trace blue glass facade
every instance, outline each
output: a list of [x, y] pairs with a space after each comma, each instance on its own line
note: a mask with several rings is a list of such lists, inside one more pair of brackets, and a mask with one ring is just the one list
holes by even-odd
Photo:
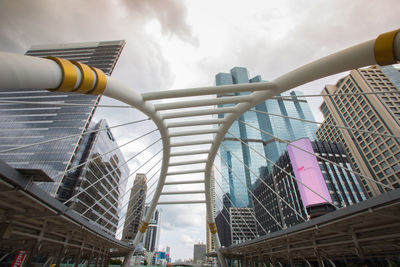
[[[306, 101], [303, 98], [291, 97], [303, 94], [299, 92], [282, 93], [282, 96], [292, 96], [287, 98], [280, 98], [268, 100], [256, 106], [255, 109], [259, 112], [249, 111], [245, 113], [233, 124], [229, 130], [231, 134], [227, 134], [220, 149], [221, 161], [221, 167], [223, 175], [228, 178], [229, 184], [222, 178], [222, 187], [225, 193], [230, 193], [231, 199], [236, 207], [241, 207], [252, 206], [252, 200], [245, 186], [249, 188], [257, 179], [259, 175], [259, 169], [263, 166], [268, 166], [269, 170], [286, 149], [286, 144], [275, 140], [274, 136], [290, 141], [305, 137], [315, 140], [315, 132], [317, 128], [316, 124], [307, 123], [276, 116], [268, 115], [261, 113], [264, 112], [310, 120], [315, 120]], [[216, 85], [223, 85], [260, 82], [263, 81], [259, 75], [249, 80], [247, 69], [240, 67], [235, 67], [228, 73], [220, 73], [216, 75]], [[244, 92], [240, 93], [232, 93], [220, 95], [218, 97], [249, 94], [249, 92]], [[261, 132], [247, 125], [243, 122], [247, 123], [272, 135], [269, 135]], [[225, 107], [232, 106], [232, 104], [225, 104], [218, 107]], [[263, 155], [270, 160], [268, 162], [258, 154]], [[223, 118], [224, 114], [219, 114], [219, 118]], [[243, 162], [250, 168], [246, 168], [242, 162]], [[237, 140], [239, 137], [241, 141]]]

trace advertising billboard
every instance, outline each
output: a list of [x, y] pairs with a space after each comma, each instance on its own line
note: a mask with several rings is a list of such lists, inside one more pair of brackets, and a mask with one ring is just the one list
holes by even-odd
[[[294, 175], [299, 182], [297, 183], [299, 191], [304, 207], [314, 206], [320, 204], [324, 204], [332, 201], [316, 157], [315, 158], [311, 142], [308, 138], [303, 138], [290, 143], [287, 148], [291, 164], [293, 168]], [[314, 192], [318, 192], [318, 195]], [[311, 152], [312, 154], [306, 153]]]
[[19, 250], [16, 255], [11, 265], [11, 267], [19, 267], [23, 266], [23, 264], [27, 256], [28, 252], [29, 251], [25, 251]]

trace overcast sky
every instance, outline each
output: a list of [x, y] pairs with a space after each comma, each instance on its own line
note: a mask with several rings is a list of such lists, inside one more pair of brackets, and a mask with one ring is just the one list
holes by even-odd
[[[247, 67], [251, 77], [260, 74], [264, 80], [271, 80], [284, 73], [315, 59], [364, 41], [374, 38], [379, 34], [399, 27], [400, 2], [396, 0], [366, 1], [362, 0], [302, 1], [298, 0], [286, 1], [227, 1], [121, 0], [67, 0], [63, 1], [47, 0], [0, 0], [0, 51], [23, 53], [32, 45], [58, 43], [115, 40], [124, 39], [127, 43], [112, 76], [142, 92], [214, 85], [217, 72], [227, 72], [234, 66]], [[170, 246], [173, 259], [193, 258], [193, 243], [205, 240], [205, 207], [198, 205], [189, 207], [183, 206], [163, 207], [160, 249]], [[140, 114], [107, 108], [99, 110], [95, 118], [106, 117], [111, 125], [139, 119]], [[150, 122], [142, 127], [113, 131], [120, 144], [154, 127]], [[309, 93], [319, 93], [325, 84], [335, 83], [344, 73], [307, 84], [296, 89]], [[150, 136], [141, 143], [123, 150], [127, 159], [154, 140], [155, 136]], [[322, 119], [318, 109], [322, 99], [309, 99], [317, 121]], [[116, 103], [104, 98], [104, 103]], [[136, 166], [130, 164], [131, 171]]]

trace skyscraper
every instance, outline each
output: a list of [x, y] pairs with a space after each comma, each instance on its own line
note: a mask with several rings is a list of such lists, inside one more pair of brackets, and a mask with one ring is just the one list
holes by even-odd
[[[214, 166], [211, 170], [210, 183], [211, 191], [210, 189], [211, 199], [212, 215], [214, 219], [215, 217], [216, 208], [215, 205], [215, 185]], [[211, 234], [210, 228], [208, 227], [208, 223], [207, 222], [206, 224], [206, 239], [207, 237], [206, 243], [207, 253], [209, 253], [213, 251], [215, 251], [215, 246], [214, 241]], [[208, 222], [208, 218], [207, 219], [206, 217], [207, 221]]]
[[118, 208], [123, 203], [119, 203], [120, 197], [125, 191], [126, 181], [129, 174], [129, 169], [121, 152], [118, 148], [119, 147], [104, 119], [97, 123], [91, 122], [89, 126], [89, 130], [101, 130], [84, 136], [82, 142], [78, 148], [72, 167], [79, 165], [90, 160], [92, 160], [84, 165], [83, 168], [77, 168], [76, 171], [68, 173], [66, 176], [70, 183], [64, 183], [60, 190], [70, 196], [74, 195], [81, 192], [70, 204], [75, 210], [91, 221], [97, 223], [102, 230], [115, 236], [119, 219]]
[[[324, 101], [320, 108], [324, 117], [324, 122], [339, 126], [365, 130], [369, 132], [351, 131], [326, 125], [321, 125], [316, 133], [319, 140], [324, 140], [342, 143], [354, 166], [356, 171], [369, 178], [360, 177], [369, 196], [378, 195], [388, 189], [374, 182], [376, 181], [396, 188], [400, 187], [400, 140], [396, 138], [377, 135], [373, 133], [395, 135], [400, 136], [400, 93], [400, 72], [392, 66], [379, 67], [378, 66], [350, 71], [350, 74], [341, 79], [334, 85], [328, 85], [323, 89], [322, 94], [329, 94], [333, 96], [324, 96]], [[396, 93], [374, 94], [374, 92], [396, 91]], [[347, 93], [355, 93], [360, 95], [342, 95]], [[373, 93], [366, 95], [362, 93]]]
[[147, 189], [147, 179], [145, 174], [137, 173], [134, 182], [130, 195], [128, 206], [125, 218], [124, 228], [123, 229], [122, 240], [129, 242], [134, 240], [137, 232], [138, 232], [141, 221], [144, 214], [144, 209], [146, 197]]
[[[146, 231], [143, 238], [143, 246], [149, 251], [153, 252], [158, 250], [158, 243], [160, 235], [161, 214], [159, 209], [156, 209], [149, 223], [148, 229]], [[148, 211], [149, 207], [150, 206], [146, 204], [145, 209], [143, 214], [145, 215]]]
[[[255, 174], [259, 174], [259, 168], [266, 165], [271, 169], [273, 164], [286, 149], [286, 144], [277, 141], [274, 137], [277, 136], [282, 139], [291, 141], [304, 137], [315, 139], [314, 133], [317, 128], [314, 124], [306, 123], [281, 117], [265, 114], [268, 113], [293, 117], [310, 120], [314, 120], [312, 113], [305, 99], [294, 97], [303, 94], [299, 92], [283, 93], [282, 96], [290, 96], [291, 97], [271, 99], [261, 103], [253, 109], [259, 112], [249, 111], [245, 113], [233, 124], [229, 130], [233, 135], [227, 134], [220, 149], [222, 174], [229, 180], [229, 185], [223, 178], [222, 186], [225, 193], [229, 192], [232, 201], [236, 207], [244, 207], [252, 205], [251, 197], [248, 193], [246, 186], [250, 188], [257, 178]], [[220, 73], [216, 75], [216, 85], [223, 85], [262, 82], [260, 75], [249, 80], [247, 68], [235, 67], [228, 73]], [[217, 96], [220, 97], [249, 94], [249, 92], [241, 93], [229, 93]], [[272, 135], [269, 135], [261, 132], [245, 124], [244, 122], [248, 123]], [[256, 153], [266, 156], [271, 161], [267, 161]], [[240, 138], [245, 143], [251, 146], [251, 149], [236, 138]], [[224, 107], [231, 106], [234, 104], [224, 104]], [[219, 118], [223, 118], [224, 114], [219, 114]], [[251, 170], [251, 171], [245, 166], [246, 164]]]
[[[53, 179], [55, 183], [41, 183], [40, 185], [45, 191], [61, 200], [67, 199], [72, 193], [64, 190], [79, 177], [65, 176], [65, 171], [69, 169], [77, 156], [77, 152], [84, 137], [82, 133], [88, 128], [100, 96], [76, 94], [56, 93], [49, 92], [44, 89], [18, 89], [14, 90], [0, 90], [0, 119], [2, 126], [0, 130], [0, 150], [5, 152], [0, 153], [0, 158], [14, 168], [42, 169]], [[33, 46], [25, 55], [41, 57], [52, 56], [79, 61], [88, 65], [99, 68], [110, 76], [126, 41], [111, 41], [109, 42], [98, 42], [52, 45]], [[22, 146], [50, 140], [69, 135], [77, 135], [70, 138], [28, 147], [16, 150], [9, 150]], [[50, 104], [45, 102], [60, 103], [58, 104]], [[79, 103], [83, 106], [75, 106]]]
[[229, 197], [229, 193], [224, 194], [224, 205], [223, 209], [219, 212], [215, 219], [218, 230], [218, 235], [222, 246], [228, 247], [232, 244], [238, 244], [243, 242], [254, 238], [258, 236], [257, 229], [257, 225], [255, 220], [254, 209], [246, 207], [232, 207], [228, 199]]
[[205, 255], [206, 251], [206, 245], [202, 243], [197, 243], [199, 244], [194, 244], [193, 262], [195, 264], [200, 264], [205, 263], [205, 259], [206, 259]]
[[[271, 171], [264, 174], [262, 180], [257, 181], [253, 189], [253, 195], [259, 200], [254, 202], [255, 215], [259, 223], [257, 226], [259, 235], [264, 235], [281, 229], [280, 224], [283, 228], [290, 227], [299, 223], [304, 222], [302, 218], [315, 217], [335, 209], [326, 200], [331, 200], [334, 205], [338, 207], [344, 207], [365, 200], [366, 196], [358, 176], [336, 165], [342, 166], [352, 170], [351, 163], [341, 144], [335, 143], [314, 141], [311, 144], [309, 140], [303, 138], [294, 142], [298, 146], [323, 157], [329, 160], [329, 162], [308, 154], [295, 157], [286, 152], [280, 157]], [[299, 175], [300, 171], [309, 171], [302, 177]], [[313, 191], [298, 182], [299, 180], [309, 186]], [[301, 145], [308, 142], [310, 150]], [[315, 166], [308, 165], [311, 160], [315, 160]], [[326, 187], [326, 191], [322, 190], [322, 187]], [[281, 198], [278, 199], [277, 192]], [[289, 172], [293, 177], [288, 176]], [[325, 199], [320, 198], [324, 195]], [[335, 165], [330, 162], [337, 163]], [[319, 195], [315, 194], [316, 191]]]

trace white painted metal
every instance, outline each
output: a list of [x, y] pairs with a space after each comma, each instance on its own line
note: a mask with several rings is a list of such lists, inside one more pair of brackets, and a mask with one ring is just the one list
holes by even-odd
[[208, 149], [205, 149], [201, 150], [196, 150], [188, 151], [176, 152], [172, 152], [170, 156], [173, 157], [182, 156], [191, 155], [204, 154], [208, 154], [209, 152], [209, 150]]
[[190, 165], [193, 164], [206, 163], [206, 160], [204, 159], [202, 160], [196, 160], [188, 161], [178, 162], [170, 163], [169, 165], [170, 167], [173, 166]]
[[[134, 90], [113, 79], [108, 78], [107, 85], [104, 95], [108, 96], [126, 103], [136, 108], [141, 111], [153, 120], [159, 130], [162, 139], [163, 147], [163, 159], [160, 173], [160, 177], [154, 194], [153, 199], [147, 212], [144, 219], [145, 223], [149, 223], [157, 205], [160, 195], [162, 191], [167, 174], [170, 157], [170, 141], [169, 132], [164, 121], [159, 113], [157, 112], [152, 104], [144, 101], [140, 94], [139, 94]], [[135, 236], [134, 245], [136, 248], [144, 233], [139, 231]], [[134, 251], [131, 251], [124, 259], [123, 267], [127, 267]]]
[[218, 131], [217, 127], [212, 129], [206, 129], [191, 131], [185, 131], [170, 133], [170, 137], [188, 136], [198, 135], [203, 134], [210, 134], [217, 133]]
[[168, 176], [177, 175], [189, 174], [198, 173], [202, 173], [206, 170], [202, 169], [194, 169], [190, 170], [186, 170], [180, 171], [168, 172], [167, 174]]
[[247, 102], [251, 100], [251, 96], [250, 95], [246, 95], [244, 96], [236, 96], [220, 98], [213, 98], [197, 100], [187, 101], [183, 101], [167, 103], [156, 104], [155, 106], [156, 110], [163, 110], [176, 109], [194, 107], [206, 106], [210, 106], [222, 104], [234, 104], [238, 103]]
[[184, 204], [202, 204], [206, 203], [206, 200], [193, 200], [191, 201], [170, 201], [158, 202], [158, 205], [167, 205]]
[[263, 91], [272, 89], [274, 88], [269, 86], [272, 84], [261, 82], [260, 83], [246, 84], [225, 85], [221, 86], [202, 87], [196, 88], [183, 89], [158, 91], [154, 92], [144, 93], [142, 95], [144, 100], [148, 101], [149, 100], [153, 100], [171, 98], [176, 98], [192, 96], [210, 95], [219, 94], [238, 92], [259, 91]]
[[165, 182], [164, 186], [165, 185], [174, 185], [187, 184], [191, 184], [204, 183], [204, 180], [187, 180], [183, 181], [177, 181]]
[[205, 140], [197, 140], [191, 141], [179, 142], [173, 143], [169, 146], [174, 147], [189, 146], [194, 145], [209, 144], [213, 142], [213, 140], [211, 139], [207, 139]]
[[172, 191], [162, 192], [161, 195], [171, 195], [188, 194], [201, 194], [206, 192], [203, 190], [195, 190], [193, 191]]
[[60, 68], [57, 63], [51, 60], [40, 58], [14, 54], [0, 52], [0, 88], [4, 89], [23, 88], [56, 88], [60, 85], [62, 77], [62, 73]]
[[227, 120], [223, 119], [206, 119], [204, 120], [197, 120], [178, 122], [168, 123], [167, 126], [168, 128], [181, 127], [194, 126], [207, 125], [218, 124], [222, 124]]
[[165, 113], [162, 115], [164, 119], [178, 118], [185, 117], [201, 116], [208, 115], [226, 113], [232, 113], [236, 110], [232, 107], [224, 107], [224, 108], [204, 109], [199, 110], [187, 111], [175, 112]]

